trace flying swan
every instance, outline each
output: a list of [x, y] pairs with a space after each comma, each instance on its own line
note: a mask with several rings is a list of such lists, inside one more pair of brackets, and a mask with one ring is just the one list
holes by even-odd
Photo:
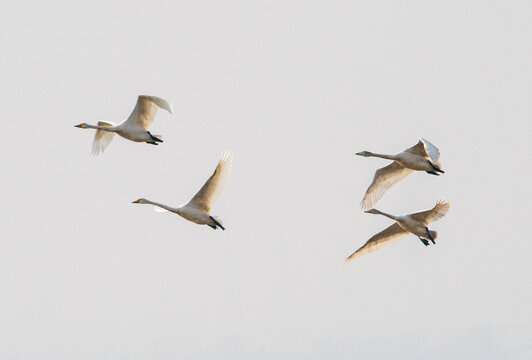
[[213, 174], [189, 202], [179, 207], [175, 208], [142, 198], [133, 201], [133, 203], [146, 204], [154, 205], [155, 210], [161, 212], [169, 211], [179, 215], [185, 219], [201, 225], [206, 225], [216, 230], [218, 227], [225, 231], [222, 221], [219, 217], [213, 216], [209, 214], [212, 205], [222, 191], [230, 171], [232, 163], [232, 155], [227, 151], [221, 154], [221, 158]]
[[126, 139], [136, 142], [145, 142], [149, 144], [158, 145], [158, 142], [163, 142], [160, 135], [152, 135], [147, 129], [153, 121], [159, 107], [173, 114], [173, 106], [165, 100], [160, 97], [140, 95], [137, 100], [135, 107], [127, 120], [117, 125], [110, 122], [99, 121], [97, 125], [91, 125], [84, 123], [75, 126], [75, 127], [87, 129], [97, 129], [92, 145], [92, 154], [96, 155], [105, 150], [112, 140], [115, 133]]
[[450, 207], [449, 203], [443, 200], [439, 200], [433, 209], [403, 216], [395, 216], [384, 213], [375, 209], [370, 209], [365, 213], [379, 214], [387, 217], [395, 221], [395, 223], [372, 237], [360, 248], [344, 260], [348, 262], [357, 257], [365, 254], [373, 252], [401, 237], [410, 233], [418, 236], [421, 241], [425, 246], [429, 245], [429, 240], [434, 244], [437, 237], [437, 232], [427, 228], [428, 224], [437, 220], [445, 216]]
[[425, 139], [420, 139], [416, 145], [395, 155], [389, 155], [372, 153], [367, 151], [358, 152], [356, 155], [367, 157], [376, 157], [393, 160], [391, 164], [377, 170], [371, 184], [368, 188], [359, 206], [364, 210], [372, 208], [377, 201], [381, 199], [384, 194], [388, 189], [408, 175], [413, 171], [425, 171], [430, 174], [439, 176], [439, 173], [445, 173], [441, 168], [439, 160], [440, 154], [438, 148]]

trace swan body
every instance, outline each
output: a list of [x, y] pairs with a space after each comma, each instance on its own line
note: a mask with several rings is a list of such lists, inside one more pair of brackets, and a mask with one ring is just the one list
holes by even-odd
[[214, 229], [220, 228], [225, 231], [222, 220], [218, 217], [210, 215], [210, 208], [222, 191], [231, 169], [232, 163], [232, 155], [227, 151], [222, 154], [222, 156], [214, 172], [202, 187], [189, 202], [176, 208], [142, 198], [133, 201], [133, 203], [146, 204], [154, 205], [154, 209], [160, 212], [168, 211], [176, 214], [194, 223], [202, 225], [206, 225]]
[[134, 142], [144, 142], [155, 145], [163, 141], [160, 135], [152, 135], [148, 130], [149, 125], [153, 122], [158, 109], [161, 108], [173, 115], [173, 106], [165, 100], [159, 97], [142, 95], [139, 96], [135, 107], [127, 120], [117, 125], [110, 122], [99, 121], [97, 125], [92, 125], [84, 123], [74, 126], [80, 128], [97, 130], [92, 145], [92, 154], [96, 155], [105, 150], [112, 140], [115, 134]]
[[420, 139], [416, 145], [399, 153], [394, 155], [378, 154], [367, 151], [356, 153], [356, 155], [367, 157], [378, 157], [394, 161], [392, 163], [376, 171], [372, 182], [368, 188], [360, 204], [361, 208], [365, 210], [372, 208], [377, 201], [380, 200], [386, 191], [395, 184], [414, 171], [425, 171], [430, 174], [438, 176], [439, 174], [444, 172], [439, 161], [440, 154], [438, 149], [431, 143], [424, 139]]
[[450, 203], [440, 199], [432, 209], [403, 216], [396, 216], [385, 213], [375, 209], [371, 209], [365, 212], [385, 216], [395, 221], [392, 225], [370, 238], [366, 243], [347, 258], [346, 263], [357, 257], [375, 251], [397, 239], [410, 233], [416, 235], [422, 242], [425, 246], [429, 245], [429, 240], [434, 244], [438, 235], [436, 231], [428, 229], [427, 225], [445, 216], [450, 208]]

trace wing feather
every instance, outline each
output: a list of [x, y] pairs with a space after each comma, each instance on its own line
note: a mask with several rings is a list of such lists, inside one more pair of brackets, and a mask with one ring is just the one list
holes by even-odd
[[395, 223], [390, 226], [372, 237], [360, 248], [348, 257], [347, 257], [345, 261], [348, 262], [357, 257], [363, 255], [376, 251], [405, 235], [409, 233]]
[[165, 100], [161, 98], [153, 96], [140, 95], [137, 100], [136, 105], [132, 112], [126, 121], [126, 125], [141, 127], [146, 130], [147, 130], [150, 125], [153, 121], [159, 107], [167, 111], [171, 114], [173, 114], [173, 106]]
[[450, 208], [450, 204], [444, 200], [440, 199], [432, 209], [408, 215], [415, 220], [419, 221], [427, 225], [432, 222], [436, 221], [442, 218], [446, 215]]
[[413, 170], [404, 167], [395, 161], [390, 164], [376, 171], [372, 183], [368, 188], [359, 206], [364, 210], [367, 210], [373, 207], [376, 202], [381, 199], [384, 194], [387, 190], [412, 172]]
[[232, 163], [232, 155], [228, 150], [221, 154], [221, 158], [214, 172], [199, 191], [195, 195], [189, 202], [188, 204], [209, 213], [211, 207], [222, 191], [231, 169]]
[[425, 139], [424, 140], [423, 138], [419, 141], [423, 143], [425, 153], [426, 153], [434, 163], [439, 162], [440, 154], [439, 149], [431, 143]]
[[[96, 130], [92, 145], [91, 154], [93, 155], [97, 155], [105, 150], [113, 139], [115, 133], [107, 131], [101, 130]], [[110, 127], [115, 126], [114, 124], [109, 122], [99, 121], [97, 125], [100, 126], [106, 126]]]

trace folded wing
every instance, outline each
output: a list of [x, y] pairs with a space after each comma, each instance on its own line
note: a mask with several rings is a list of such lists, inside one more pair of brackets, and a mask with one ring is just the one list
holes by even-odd
[[348, 257], [345, 261], [348, 262], [359, 256], [367, 254], [378, 250], [405, 235], [409, 233], [395, 223], [382, 231], [378, 233], [371, 238], [360, 248]]
[[138, 97], [136, 105], [132, 112], [126, 121], [126, 125], [131, 126], [135, 126], [140, 127], [147, 130], [150, 125], [153, 121], [159, 107], [167, 111], [171, 114], [173, 114], [173, 109], [172, 105], [165, 100], [161, 98], [153, 96], [148, 96], [142, 95]]
[[232, 164], [232, 154], [226, 150], [222, 155], [220, 160], [214, 172], [194, 197], [189, 201], [188, 205], [193, 206], [209, 213], [212, 205], [218, 197], [223, 189], [230, 172]]
[[367, 210], [373, 207], [376, 202], [381, 199], [384, 194], [387, 190], [412, 172], [413, 170], [404, 167], [397, 162], [394, 161], [393, 163], [377, 170], [374, 176], [373, 181], [367, 190], [359, 206], [364, 210]]

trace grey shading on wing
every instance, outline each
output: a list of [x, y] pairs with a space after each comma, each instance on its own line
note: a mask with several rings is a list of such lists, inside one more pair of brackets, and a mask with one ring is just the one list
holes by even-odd
[[423, 143], [426, 154], [430, 157], [433, 162], [439, 162], [440, 154], [439, 149], [427, 140], [423, 138], [419, 140]]
[[148, 96], [142, 95], [138, 97], [136, 105], [132, 112], [126, 121], [126, 124], [136, 126], [142, 127], [143, 129], [147, 130], [150, 125], [153, 121], [159, 107], [167, 111], [171, 114], [173, 114], [173, 110], [172, 105], [165, 100], [161, 98], [153, 96]]
[[403, 236], [409, 233], [402, 228], [396, 222], [390, 226], [372, 237], [360, 248], [344, 260], [348, 262], [359, 256], [367, 254], [378, 250]]
[[438, 200], [437, 204], [432, 209], [416, 213], [410, 214], [409, 216], [414, 219], [419, 221], [427, 225], [432, 222], [436, 221], [442, 218], [446, 215], [450, 208], [450, 204], [444, 200]]
[[390, 164], [376, 171], [372, 183], [368, 188], [359, 206], [364, 210], [367, 210], [373, 207], [376, 202], [381, 199], [384, 194], [387, 190], [412, 172], [413, 170], [404, 167], [395, 161]]
[[232, 163], [232, 156], [230, 152], [226, 151], [221, 156], [221, 158], [214, 172], [203, 186], [189, 202], [188, 204], [209, 213], [211, 207], [214, 202], [219, 196], [225, 184], [231, 169]]
[[[112, 140], [114, 136], [114, 132], [105, 131], [101, 130], [96, 130], [96, 132], [93, 140], [91, 154], [93, 155], [97, 155], [105, 150]], [[107, 126], [111, 127], [116, 125], [112, 123], [100, 121], [96, 124], [99, 126]]]
[[412, 147], [405, 150], [405, 151], [413, 154], [420, 155], [429, 159], [430, 159], [433, 164], [439, 167], [441, 165], [439, 161], [440, 155], [439, 149], [431, 143], [425, 139], [420, 139], [416, 145]]

